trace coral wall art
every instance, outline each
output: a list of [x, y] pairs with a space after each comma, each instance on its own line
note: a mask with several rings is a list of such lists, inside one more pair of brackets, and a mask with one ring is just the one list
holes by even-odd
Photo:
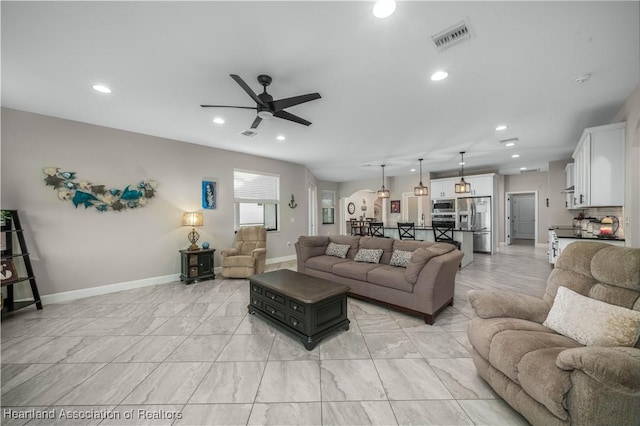
[[155, 196], [157, 182], [153, 180], [146, 180], [135, 184], [127, 185], [124, 189], [109, 188], [105, 185], [97, 184], [87, 181], [77, 181], [76, 172], [63, 171], [59, 168], [53, 167], [43, 168], [46, 186], [51, 186], [56, 190], [59, 199], [65, 201], [71, 201], [76, 208], [82, 204], [85, 208], [94, 207], [100, 212], [111, 211], [120, 211], [145, 206], [148, 200]]

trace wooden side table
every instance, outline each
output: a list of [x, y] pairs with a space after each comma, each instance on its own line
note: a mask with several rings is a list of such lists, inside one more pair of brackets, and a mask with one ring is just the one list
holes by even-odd
[[214, 258], [215, 249], [203, 249], [199, 250], [180, 250], [181, 256], [181, 272], [180, 279], [185, 282], [185, 284], [211, 279], [215, 279], [214, 266]]

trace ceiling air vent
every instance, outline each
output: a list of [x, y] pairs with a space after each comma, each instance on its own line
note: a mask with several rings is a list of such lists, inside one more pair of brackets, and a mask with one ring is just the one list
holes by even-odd
[[258, 133], [258, 132], [252, 129], [248, 129], [241, 132], [240, 133], [241, 135], [249, 137], [253, 137], [257, 135]]
[[538, 168], [534, 169], [520, 170], [521, 175], [522, 174], [531, 173], [538, 173], [540, 172], [540, 168]]
[[454, 45], [469, 39], [471, 36], [468, 26], [464, 22], [460, 22], [454, 26], [439, 33], [434, 35], [431, 37], [437, 49], [441, 51], [453, 46]]

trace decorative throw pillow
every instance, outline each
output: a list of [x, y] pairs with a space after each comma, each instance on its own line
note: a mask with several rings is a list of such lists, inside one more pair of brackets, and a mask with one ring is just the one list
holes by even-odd
[[358, 262], [379, 263], [383, 253], [383, 249], [359, 249], [354, 259], [354, 260]]
[[346, 258], [348, 251], [350, 247], [349, 245], [344, 245], [338, 244], [331, 242], [330, 241], [325, 251], [325, 255], [333, 256], [341, 258]]
[[390, 265], [395, 266], [404, 267], [406, 268], [409, 263], [413, 253], [412, 251], [394, 250], [392, 256], [390, 260]]
[[640, 312], [607, 303], [586, 297], [565, 287], [559, 287], [552, 307], [543, 325], [586, 346], [634, 346], [640, 336]]

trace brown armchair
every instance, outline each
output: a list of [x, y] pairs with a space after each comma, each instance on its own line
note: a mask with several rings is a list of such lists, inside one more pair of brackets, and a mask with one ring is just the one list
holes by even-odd
[[255, 226], [241, 228], [237, 231], [235, 244], [235, 248], [226, 249], [221, 252], [222, 260], [222, 276], [229, 278], [245, 278], [251, 275], [256, 274], [263, 273], [265, 268], [266, 254], [266, 228]]

